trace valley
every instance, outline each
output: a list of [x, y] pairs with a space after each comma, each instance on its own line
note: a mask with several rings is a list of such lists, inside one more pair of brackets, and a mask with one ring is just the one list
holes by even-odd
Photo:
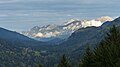
[[[110, 21], [106, 21], [101, 24], [103, 25], [97, 26], [93, 26], [81, 27], [81, 24], [79, 28], [76, 28], [73, 30], [65, 30], [62, 29], [62, 30], [66, 32], [70, 31], [71, 32], [66, 34], [69, 35], [66, 39], [66, 36], [65, 38], [62, 42], [55, 44], [57, 43], [50, 43], [46, 41], [43, 42], [35, 39], [31, 39], [31, 37], [27, 36], [24, 35], [16, 32], [7, 30], [3, 28], [0, 28], [0, 59], [1, 57], [0, 62], [3, 62], [0, 65], [2, 67], [17, 67], [15, 66], [24, 67], [36, 67], [38, 63], [43, 65], [43, 67], [53, 67], [57, 65], [60, 57], [64, 54], [69, 57], [73, 59], [70, 60], [75, 62], [71, 62], [72, 64], [72, 66], [76, 66], [76, 64], [82, 57], [84, 53], [85, 49], [88, 45], [89, 43], [90, 47], [91, 48], [95, 48], [99, 42], [103, 39], [104, 39], [104, 36], [106, 36], [106, 32], [114, 25], [118, 27], [120, 27], [120, 17], [119, 17], [115, 19]], [[56, 28], [51, 28], [51, 26], [47, 26], [47, 28], [46, 27], [41, 28], [43, 29], [42, 31], [47, 31], [49, 34], [50, 30], [50, 29], [46, 30], [46, 29], [50, 27], [51, 29], [57, 31], [56, 30], [59, 26]], [[31, 30], [35, 31], [33, 32], [37, 32], [36, 34], [40, 33], [41, 30], [39, 27], [33, 27], [35, 28]], [[78, 21], [77, 21], [75, 22], [71, 22], [77, 24]], [[61, 31], [61, 27], [60, 29], [59, 27], [60, 31]], [[55, 31], [51, 31], [53, 32]], [[71, 23], [70, 24], [71, 26]]]

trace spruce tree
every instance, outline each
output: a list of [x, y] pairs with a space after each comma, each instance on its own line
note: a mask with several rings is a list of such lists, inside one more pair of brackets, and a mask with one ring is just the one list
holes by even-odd
[[[82, 62], [80, 62], [79, 67], [89, 67], [87, 66], [92, 67], [93, 67], [94, 61], [94, 55], [89, 46], [86, 50], [86, 51], [82, 60]], [[91, 60], [91, 58], [92, 58], [92, 59]]]
[[115, 27], [115, 25], [113, 25], [112, 29], [111, 27], [108, 33], [107, 34], [107, 35], [104, 40], [103, 39], [97, 48], [96, 48], [94, 52], [96, 57], [96, 64], [100, 67], [101, 67], [102, 64], [102, 67], [117, 67], [116, 64], [118, 62], [118, 58], [120, 58], [119, 54], [120, 52], [120, 33], [119, 28]]
[[42, 67], [41, 63], [40, 65], [39, 63], [37, 67]]
[[93, 52], [92, 54], [90, 50], [89, 52], [87, 48], [86, 53], [83, 59], [82, 63], [82, 67], [120, 67], [120, 32], [119, 28], [117, 28], [114, 24], [112, 28], [110, 28], [109, 32], [108, 32], [106, 37], [100, 42]]
[[112, 28], [110, 28], [109, 33], [108, 31], [106, 38], [105, 36], [104, 40], [102, 40], [98, 46], [95, 50], [95, 52], [94, 50], [96, 60], [95, 61], [97, 66], [102, 67], [100, 66], [105, 67], [117, 67], [117, 64], [116, 64], [118, 61], [120, 49], [120, 32], [118, 28], [117, 27], [116, 28], [114, 24]]
[[68, 59], [64, 54], [61, 59], [59, 65], [58, 63], [58, 67], [70, 67], [70, 65]]
[[119, 47], [120, 41], [120, 32], [119, 28], [117, 28], [114, 24], [112, 28], [111, 27], [108, 33], [107, 34], [107, 35], [104, 40], [105, 43], [111, 46], [115, 45]]

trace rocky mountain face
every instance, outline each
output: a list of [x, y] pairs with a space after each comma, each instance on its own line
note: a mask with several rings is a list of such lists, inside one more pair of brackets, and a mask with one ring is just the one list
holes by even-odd
[[104, 16], [99, 18], [91, 20], [86, 20], [72, 19], [69, 21], [62, 23], [64, 24], [56, 25], [49, 25], [41, 27], [40, 26], [36, 26], [32, 28], [28, 31], [26, 31], [20, 32], [23, 34], [27, 36], [35, 39], [41, 41], [57, 42], [60, 42], [65, 39], [66, 39], [75, 31], [81, 28], [84, 28], [92, 26], [98, 27], [102, 25], [102, 24], [107, 21], [111, 21], [114, 20], [110, 17], [108, 16]]

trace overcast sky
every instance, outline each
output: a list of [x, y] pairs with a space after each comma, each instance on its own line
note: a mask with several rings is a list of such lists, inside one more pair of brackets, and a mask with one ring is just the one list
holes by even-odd
[[63, 22], [74, 18], [83, 19], [91, 19], [96, 18], [102, 16], [108, 16], [115, 17], [120, 16], [120, 0], [0, 0], [0, 27], [3, 27], [12, 30], [20, 31], [25, 30], [27, 30], [32, 27], [37, 25], [41, 26], [49, 24], [59, 24], [63, 23]]
[[5, 3], [3, 4], [8, 3], [66, 3], [71, 4], [69, 3], [76, 4], [76, 3], [81, 4], [82, 3], [83, 4], [87, 4], [100, 3], [106, 3], [107, 1], [107, 5], [109, 3], [116, 3], [114, 2], [118, 3], [120, 1], [118, 0], [0, 0], [0, 3]]

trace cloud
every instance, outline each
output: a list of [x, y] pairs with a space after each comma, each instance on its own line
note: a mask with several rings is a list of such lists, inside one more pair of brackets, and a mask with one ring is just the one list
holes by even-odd
[[18, 3], [16, 2], [24, 3], [22, 2], [27, 3], [92, 3], [97, 1], [98, 2], [97, 0], [64, 0], [66, 1], [62, 0], [0, 0], [0, 3]]
[[15, 3], [21, 1], [19, 0], [0, 0], [0, 3]]
[[108, 3], [115, 3], [115, 2], [119, 3], [120, 1], [118, 0], [103, 0], [105, 1], [101, 0], [0, 0], [0, 4], [3, 3], [21, 3], [19, 4], [26, 3], [31, 3], [29, 4], [33, 3], [34, 5], [34, 3], [45, 4], [103, 4], [104, 3], [105, 5], [106, 1]]
[[65, 13], [56, 12], [52, 11], [54, 12], [44, 11], [38, 11], [40, 10], [36, 11], [26, 11], [23, 10], [19, 11], [0, 11], [0, 19], [2, 17], [6, 18], [4, 17], [9, 17], [6, 19], [14, 17], [19, 18], [17, 17], [28, 18], [32, 18], [36, 17], [34, 18], [45, 17], [51, 17], [49, 16], [53, 17], [51, 16], [55, 17], [53, 16], [61, 18], [62, 17], [68, 17], [73, 16], [69, 13], [67, 13], [63, 14]]
[[7, 17], [9, 15], [5, 14], [0, 14], [0, 17]]

